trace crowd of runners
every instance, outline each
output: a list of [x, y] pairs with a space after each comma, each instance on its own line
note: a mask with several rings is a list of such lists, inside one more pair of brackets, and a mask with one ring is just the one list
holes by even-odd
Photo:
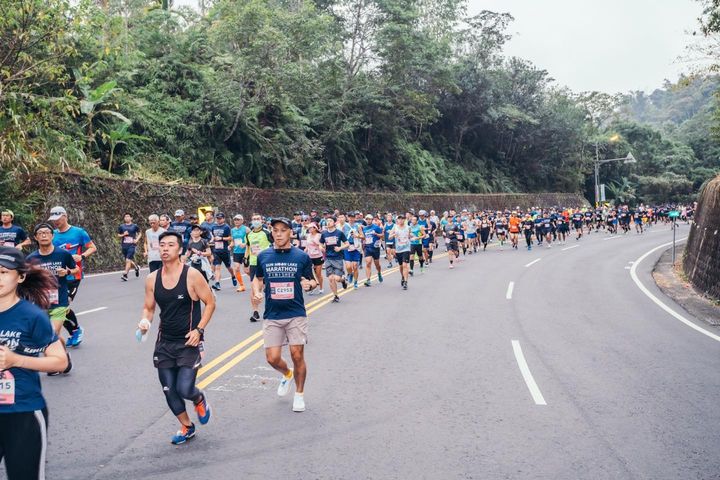
[[[128, 213], [116, 230], [124, 267], [120, 280], [126, 283], [131, 272], [139, 278], [142, 262], [137, 259], [139, 249], [151, 272], [145, 280], [145, 296], [136, 336], [142, 342], [152, 326], [155, 309], [160, 309], [153, 359], [167, 403], [181, 427], [170, 441], [180, 445], [195, 436], [195, 426], [187, 413], [185, 400], [191, 401], [200, 424], [207, 424], [212, 413], [205, 394], [194, 385], [201, 362], [205, 331], [212, 317], [223, 275], [228, 274], [238, 295], [247, 292], [252, 309], [250, 322], [260, 321], [260, 307], [264, 303], [262, 326], [266, 359], [281, 375], [277, 394], [284, 397], [295, 383], [292, 411], [305, 411], [304, 388], [306, 373], [304, 355], [308, 326], [304, 295], [321, 295], [329, 288], [334, 303], [340, 302], [339, 289], [367, 287], [384, 282], [383, 269], [399, 267], [401, 290], [407, 290], [411, 276], [424, 273], [442, 254], [452, 270], [465, 255], [481, 254], [492, 243], [500, 250], [547, 248], [599, 232], [614, 235], [643, 233], [647, 228], [675, 221], [674, 210], [682, 221], [692, 221], [694, 206], [640, 206], [636, 208], [623, 207], [484, 210], [380, 212], [297, 211], [292, 219], [252, 214], [248, 223], [242, 214], [233, 215], [229, 225], [223, 212], [213, 209], [203, 213], [204, 218], [177, 209], [173, 216], [155, 213], [147, 218], [148, 228], [139, 227]], [[47, 220], [34, 226], [30, 234], [14, 223], [13, 211], [2, 211], [0, 234], [0, 460], [4, 460], [9, 479], [42, 478], [46, 446], [47, 408], [41, 392], [38, 371], [52, 376], [70, 373], [73, 365], [68, 350], [80, 346], [85, 333], [71, 307], [84, 275], [84, 261], [98, 250], [87, 230], [70, 224], [68, 212], [62, 207], [53, 207]], [[288, 344], [293, 368], [282, 357], [282, 347]]]

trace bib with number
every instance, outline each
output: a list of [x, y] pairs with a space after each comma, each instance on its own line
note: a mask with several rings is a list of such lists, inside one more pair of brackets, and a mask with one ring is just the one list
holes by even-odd
[[13, 405], [15, 402], [15, 378], [9, 370], [4, 371], [0, 372], [0, 405]]
[[365, 243], [366, 245], [370, 245], [374, 244], [374, 240], [372, 235], [369, 235], [365, 237]]
[[59, 301], [59, 293], [57, 289], [49, 289], [48, 292], [48, 297], [51, 304], [57, 304]]
[[15, 243], [14, 242], [6, 241], [3, 244], [3, 246], [8, 247], [15, 247]]
[[132, 244], [134, 241], [134, 237], [129, 236], [125, 236], [124, 238], [123, 236], [123, 243], [126, 244]]
[[333, 246], [337, 244], [337, 238], [339, 237], [333, 236], [327, 236], [325, 242], [326, 240], [326, 244], [330, 246]]
[[150, 249], [153, 250], [159, 250], [159, 240], [155, 238], [152, 238], [150, 242]]
[[219, 250], [224, 248], [224, 242], [220, 241], [216, 241], [214, 245], [215, 245], [215, 249]]
[[240, 247], [242, 245], [243, 241], [243, 239], [241, 238], [235, 238], [234, 240], [234, 244], [236, 247]]
[[252, 255], [256, 256], [260, 253], [261, 249], [260, 245], [251, 245], [251, 251]]
[[294, 299], [294, 282], [270, 282], [270, 295], [271, 299], [276, 300], [287, 300]]

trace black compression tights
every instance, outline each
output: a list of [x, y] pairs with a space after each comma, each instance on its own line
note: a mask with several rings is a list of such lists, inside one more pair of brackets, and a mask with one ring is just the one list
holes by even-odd
[[63, 323], [64, 328], [65, 328], [71, 336], [73, 333], [79, 326], [76, 315], [72, 309], [68, 309], [65, 320]]
[[531, 232], [527, 232], [526, 231], [525, 236], [526, 243], [528, 247], [531, 246], [532, 242], [531, 240], [532, 236], [532, 234]]
[[173, 414], [177, 416], [186, 411], [185, 404], [185, 399], [190, 400], [196, 403], [200, 401], [202, 397], [202, 393], [196, 388], [195, 383], [197, 370], [190, 367], [175, 367], [171, 368], [158, 368], [158, 375], [169, 407]]

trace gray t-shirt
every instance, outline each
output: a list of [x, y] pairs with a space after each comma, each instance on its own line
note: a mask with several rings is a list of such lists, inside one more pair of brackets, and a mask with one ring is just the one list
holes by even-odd
[[156, 231], [151, 230], [153, 229], [148, 229], [145, 231], [148, 247], [148, 262], [157, 261], [161, 261], [159, 245], [159, 236], [167, 230], [161, 227]]

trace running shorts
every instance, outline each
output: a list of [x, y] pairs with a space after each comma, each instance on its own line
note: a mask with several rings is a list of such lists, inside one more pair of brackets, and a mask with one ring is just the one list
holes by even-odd
[[327, 258], [324, 263], [325, 263], [325, 267], [326, 275], [329, 277], [333, 275], [344, 276], [344, 269], [343, 260], [336, 258]]
[[242, 253], [233, 253], [233, 262], [238, 264], [243, 266], [245, 254], [244, 252]]
[[405, 251], [407, 252], [396, 252], [395, 254], [395, 258], [398, 264], [401, 265], [404, 263], [409, 263], [410, 255], [410, 251]]
[[135, 245], [130, 245], [132, 246], [123, 247], [122, 250], [122, 254], [124, 259], [129, 260], [133, 260], [135, 253], [136, 249]]
[[69, 307], [56, 307], [48, 310], [48, 314], [52, 322], [58, 322], [62, 323], [66, 320], [66, 316], [69, 309]]
[[81, 280], [77, 279], [73, 280], [69, 280], [67, 281], [68, 293], [70, 299], [73, 301], [77, 293]]
[[263, 327], [262, 329], [265, 348], [281, 347], [285, 345], [304, 345], [307, 343], [308, 331], [308, 321], [307, 317], [293, 317], [293, 318], [281, 320], [263, 320]]
[[168, 368], [183, 367], [198, 368], [201, 364], [200, 348], [187, 346], [184, 342], [174, 342], [158, 340], [155, 346], [155, 350], [153, 356], [153, 360], [155, 368]]
[[345, 249], [344, 254], [344, 260], [347, 262], [360, 262], [362, 259], [362, 255], [361, 255], [360, 251], [356, 250], [350, 251]]
[[311, 261], [314, 266], [319, 266], [323, 265], [324, 261], [323, 257], [319, 257], [315, 258], [311, 258]]
[[376, 260], [380, 258], [380, 250], [376, 248], [370, 247], [371, 248], [365, 247], [364, 252], [366, 258], [370, 257]]
[[47, 444], [48, 411], [46, 407], [41, 410], [0, 414], [0, 456], [10, 479], [45, 479], [45, 467]]
[[217, 266], [223, 264], [228, 268], [230, 267], [230, 253], [227, 251], [213, 251], [213, 265]]
[[411, 248], [410, 255], [412, 258], [412, 255], [417, 254], [421, 259], [423, 254], [422, 249], [422, 245], [418, 244], [411, 244]]

